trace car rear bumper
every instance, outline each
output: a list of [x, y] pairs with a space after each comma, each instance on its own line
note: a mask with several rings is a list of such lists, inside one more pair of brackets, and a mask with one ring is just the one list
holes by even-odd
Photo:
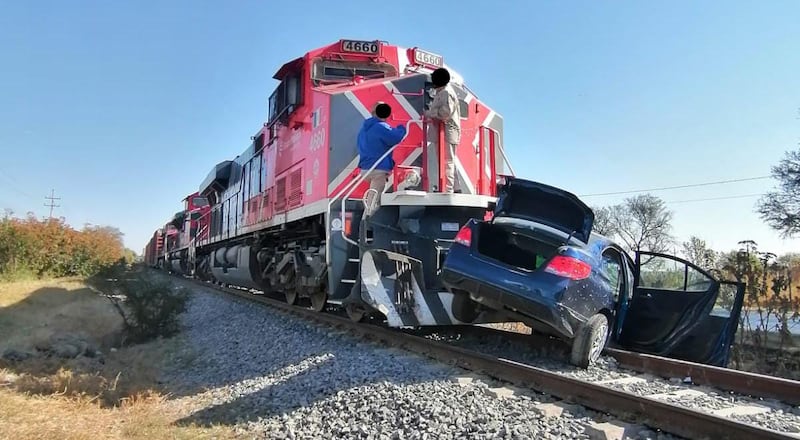
[[[445, 287], [449, 290], [458, 290], [469, 292], [476, 301], [492, 308], [497, 308], [499, 304], [505, 309], [510, 309], [545, 325], [550, 328], [558, 335], [564, 338], [571, 339], [579, 322], [565, 307], [556, 300], [559, 295], [548, 296], [539, 289], [526, 285], [522, 282], [512, 280], [517, 277], [509, 270], [494, 266], [489, 274], [483, 269], [486, 263], [472, 257], [466, 252], [458, 252], [462, 255], [449, 255], [442, 272], [441, 279]], [[519, 291], [499, 286], [497, 281], [506, 282], [520, 287]]]

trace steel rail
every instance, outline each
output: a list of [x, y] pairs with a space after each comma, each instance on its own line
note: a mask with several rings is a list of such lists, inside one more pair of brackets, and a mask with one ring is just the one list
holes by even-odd
[[793, 405], [800, 405], [800, 382], [787, 379], [720, 367], [700, 364], [612, 348], [605, 350], [608, 355], [616, 359], [621, 367], [637, 371], [650, 373], [669, 378], [676, 377], [689, 377], [693, 383], [700, 385], [706, 385], [746, 395], [775, 399]]
[[[603, 353], [617, 360], [620, 367], [643, 373], [648, 373], [665, 378], [690, 378], [695, 385], [704, 385], [749, 396], [774, 399], [793, 405], [800, 405], [800, 381], [714, 366], [624, 350], [616, 348], [606, 348]], [[474, 334], [479, 333], [487, 335], [504, 337], [530, 343], [541, 344], [559, 344], [559, 341], [545, 336], [521, 333], [480, 326], [471, 326], [467, 331]]]
[[355, 323], [346, 318], [328, 313], [319, 313], [311, 310], [289, 305], [262, 295], [256, 295], [247, 291], [217, 286], [190, 279], [180, 279], [213, 290], [231, 294], [242, 299], [252, 301], [302, 317], [308, 320], [351, 331], [365, 339], [378, 341], [387, 345], [398, 347], [447, 363], [546, 393], [600, 412], [611, 414], [624, 420], [635, 421], [671, 434], [689, 438], [728, 439], [754, 438], [763, 439], [792, 439], [797, 440], [797, 436], [670, 404], [664, 402], [565, 376], [532, 366], [450, 345], [380, 326], [362, 323]]

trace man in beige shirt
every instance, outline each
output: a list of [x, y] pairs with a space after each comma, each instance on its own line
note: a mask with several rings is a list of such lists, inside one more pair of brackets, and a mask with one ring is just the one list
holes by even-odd
[[437, 68], [431, 75], [431, 80], [436, 91], [434, 98], [429, 108], [424, 115], [432, 120], [428, 130], [429, 151], [428, 158], [428, 173], [431, 182], [438, 182], [439, 159], [438, 154], [439, 129], [443, 126], [445, 146], [444, 150], [445, 158], [445, 187], [442, 192], [449, 193], [454, 193], [454, 160], [456, 147], [460, 141], [460, 115], [459, 102], [456, 94], [450, 83], [450, 72], [444, 68]]

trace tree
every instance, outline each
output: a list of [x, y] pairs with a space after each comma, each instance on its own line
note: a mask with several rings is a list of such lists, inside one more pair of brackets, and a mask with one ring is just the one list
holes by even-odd
[[703, 240], [695, 236], [691, 236], [688, 241], [682, 243], [684, 255], [686, 256], [687, 260], [700, 267], [709, 269], [715, 267], [717, 258], [716, 254], [712, 249], [708, 248], [707, 243]]
[[670, 234], [673, 212], [667, 209], [663, 201], [658, 197], [648, 194], [642, 194], [627, 199], [621, 204], [612, 206], [610, 210], [610, 218], [617, 236], [630, 251], [640, 251], [663, 252], [668, 250], [672, 242], [672, 238]]
[[800, 233], [800, 149], [793, 151], [787, 152], [785, 158], [772, 168], [772, 176], [779, 181], [779, 188], [764, 195], [757, 204], [757, 211], [765, 222], [771, 227], [779, 232], [783, 238], [792, 237]]
[[126, 247], [123, 251], [123, 258], [125, 261], [125, 263], [129, 265], [134, 263], [134, 262], [137, 258], [137, 254], [132, 250]]
[[782, 265], [791, 268], [795, 268], [800, 266], [800, 253], [789, 252], [791, 253], [784, 254], [779, 257], [778, 258], [777, 262]]
[[11, 279], [30, 276], [40, 277], [63, 276], [87, 276], [117, 262], [123, 255], [122, 233], [116, 228], [103, 226], [87, 227], [79, 232], [67, 225], [64, 219], [48, 218], [41, 220], [31, 213], [25, 218], [15, 218], [8, 214], [0, 219], [0, 279]]
[[612, 216], [612, 209], [609, 207], [593, 207], [592, 210], [595, 216], [593, 224], [593, 230], [597, 233], [609, 237], [616, 235], [616, 228]]

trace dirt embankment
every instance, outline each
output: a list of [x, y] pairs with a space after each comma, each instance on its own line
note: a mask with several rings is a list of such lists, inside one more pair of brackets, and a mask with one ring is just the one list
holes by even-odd
[[110, 302], [78, 280], [0, 283], [0, 438], [47, 438], [70, 439], [122, 438], [228, 438], [232, 433], [224, 429], [178, 426], [173, 423], [183, 416], [180, 409], [171, 404], [159, 382], [159, 373], [167, 362], [173, 362], [170, 355], [180, 343], [180, 337], [132, 346], [123, 346], [121, 338], [122, 320]]

